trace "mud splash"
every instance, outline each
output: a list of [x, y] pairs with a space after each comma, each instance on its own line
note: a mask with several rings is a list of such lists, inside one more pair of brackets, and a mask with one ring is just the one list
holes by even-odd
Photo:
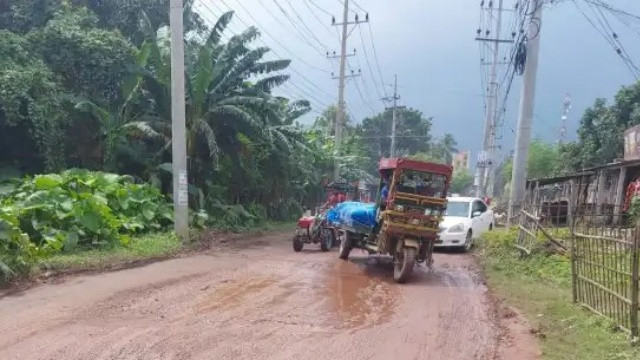
[[230, 281], [224, 284], [213, 292], [205, 297], [195, 308], [200, 312], [208, 312], [221, 309], [225, 310], [239, 306], [249, 294], [254, 294], [272, 285], [279, 280], [275, 277], [263, 277], [256, 276], [252, 277], [247, 277]]
[[[329, 299], [330, 308], [340, 319], [343, 328], [369, 328], [390, 321], [395, 312], [399, 301], [394, 285], [382, 278], [373, 276], [364, 271], [362, 267], [351, 262], [337, 261], [333, 265], [327, 278], [326, 295]], [[361, 266], [375, 266], [373, 263]]]

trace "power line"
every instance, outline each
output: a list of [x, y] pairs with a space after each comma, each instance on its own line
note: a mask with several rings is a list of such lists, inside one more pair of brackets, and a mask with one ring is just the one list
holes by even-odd
[[383, 97], [381, 92], [380, 91], [373, 72], [369, 58], [363, 35], [361, 29], [358, 29], [358, 30], [360, 37], [368, 69], [373, 81], [375, 89], [378, 95], [378, 99]]
[[[372, 114], [373, 115], [375, 115], [375, 111], [368, 101], [364, 98], [362, 91], [356, 78], [354, 81], [354, 82], [356, 89], [361, 100], [363, 105], [366, 107], [368, 107]], [[351, 64], [350, 64], [347, 59], [347, 63], [350, 68], [351, 68]]]
[[[324, 21], [322, 21], [315, 11], [311, 8], [310, 4], [310, 0], [303, 0], [303, 2], [309, 11], [318, 22], [319, 23], [333, 36], [334, 35], [330, 28], [328, 27]], [[336, 39], [340, 40], [340, 38], [338, 34]]]
[[[311, 90], [311, 92], [319, 91], [323, 92], [329, 96], [333, 96], [321, 88], [302, 74], [292, 67], [288, 68], [294, 73], [301, 77], [304, 80], [318, 90]], [[306, 94], [310, 94], [303, 90], [301, 88], [301, 87], [291, 81], [288, 82], [297, 88], [299, 88]], [[242, 22], [246, 26], [251, 27], [239, 16], [237, 16], [238, 20]], [[325, 104], [321, 101], [317, 100], [316, 96], [312, 96], [306, 95], [320, 103]], [[279, 55], [275, 50], [271, 49], [272, 52], [277, 56], [281, 58], [285, 58]], [[265, 46], [269, 46], [262, 38], [258, 38]], [[225, 6], [229, 7], [224, 0], [221, 0]], [[201, 3], [212, 13], [210, 9], [202, 2]], [[286, 47], [284, 49], [290, 52]], [[235, 32], [234, 35], [238, 35]], [[221, 11], [223, 10], [216, 8]]]
[[[311, 91], [319, 91], [323, 93], [328, 96], [333, 96], [325, 90], [316, 85], [316, 84], [294, 68], [290, 67], [291, 71], [299, 76], [309, 84], [316, 89]], [[274, 37], [268, 32], [264, 30], [266, 34], [270, 36], [274, 40], [283, 47], [283, 49], [306, 64], [310, 65], [300, 58], [296, 56], [293, 52], [283, 45]], [[250, 25], [246, 22], [239, 16], [237, 16], [238, 20], [239, 20], [246, 26], [250, 27]], [[272, 49], [271, 50], [277, 57], [284, 58], [279, 53]], [[258, 38], [265, 46], [269, 46], [262, 38]], [[223, 4], [231, 9], [224, 0], [221, 0]], [[323, 70], [319, 69], [322, 71], [328, 73], [328, 71]]]
[[[592, 12], [597, 13], [594, 11], [594, 7], [596, 8], [598, 13], [596, 15], [598, 21], [603, 28], [607, 29], [611, 35], [615, 44], [617, 44], [620, 50], [616, 50], [620, 56], [628, 62], [635, 70], [636, 74], [640, 71], [637, 66], [633, 62], [630, 56], [623, 45], [614, 29], [613, 29], [608, 20], [600, 8], [590, 5]], [[603, 24], [602, 20], [604, 22], [604, 26]], [[601, 16], [602, 22], [600, 19]]]
[[626, 11], [616, 8], [608, 4], [601, 0], [585, 0], [586, 2], [591, 4], [605, 9], [613, 13], [615, 13], [632, 18], [637, 19], [635, 20], [640, 20], [640, 16], [635, 14], [630, 13]]
[[292, 4], [290, 0], [285, 0], [290, 7], [294, 13], [296, 17], [307, 31], [314, 39], [319, 44], [326, 50], [324, 51], [328, 51], [328, 47], [321, 41], [318, 38], [315, 34], [309, 27]]
[[[274, 14], [273, 13], [270, 8], [265, 5], [262, 0], [258, 0], [259, 3], [271, 17], [272, 17], [282, 26], [289, 31], [302, 42], [310, 47], [320, 54], [322, 54], [323, 50], [318, 48], [315, 44], [313, 44], [307, 39], [305, 35], [288, 16], [280, 6], [276, 1], [276, 5], [280, 8], [282, 12], [286, 14], [287, 19], [293, 26], [293, 31], [290, 30], [289, 27], [282, 22], [279, 17]], [[251, 14], [247, 8], [242, 4], [242, 0], [235, 0], [249, 15], [258, 25], [259, 23]]]
[[304, 0], [306, 1], [315, 7], [319, 10], [323, 12], [331, 17], [333, 16], [333, 14], [327, 11], [315, 3], [314, 1], [310, 0]]
[[[315, 50], [322, 54], [326, 53], [327, 48], [324, 44], [315, 38], [320, 44], [320, 46], [324, 48], [324, 50], [319, 49], [306, 38], [305, 32], [301, 28], [297, 26], [296, 21], [292, 19], [288, 13], [280, 4], [277, 0], [272, 0], [273, 2], [293, 27], [293, 29], [301, 35], [300, 39]], [[275, 16], [267, 6], [265, 6], [262, 0], [258, 0], [261, 6], [279, 23], [286, 28], [277, 16]], [[316, 36], [312, 34], [312, 38]], [[302, 24], [305, 22], [301, 20]], [[238, 2], [243, 0], [237, 0]]]
[[[318, 71], [328, 74], [329, 71], [318, 67], [308, 62], [302, 58], [297, 55], [292, 51], [285, 45], [280, 42], [277, 37], [273, 36], [266, 28], [262, 27], [262, 31], [268, 36], [285, 51], [302, 63]], [[258, 24], [260, 23], [252, 16], [250, 11], [240, 2], [243, 0], [237, 0], [238, 3], [242, 8], [255, 23]], [[237, 16], [238, 20], [244, 24], [245, 26], [250, 27], [251, 25], [246, 22], [238, 15]], [[228, 5], [224, 0], [220, 0], [227, 8], [232, 10], [233, 8]], [[260, 39], [261, 42], [268, 46], [264, 41], [265, 40]], [[201, 4], [208, 8], [202, 0]], [[272, 51], [277, 54], [273, 49]], [[323, 91], [322, 89], [319, 90]]]
[[352, 2], [356, 8], [357, 8], [362, 11], [366, 13], [368, 11], [366, 10], [360, 6], [357, 2], [353, 1]]
[[[371, 92], [367, 83], [365, 76], [362, 76], [361, 79], [364, 89], [365, 92], [367, 96], [368, 100], [372, 100], [371, 96]], [[356, 55], [355, 57], [359, 68], [360, 70], [362, 67], [360, 59], [360, 56]], [[376, 93], [380, 94], [379, 91], [378, 92], [376, 88]], [[369, 103], [376, 103], [376, 101], [373, 101]], [[372, 78], [372, 82], [376, 79]], [[381, 97], [376, 98], [380, 100]]]
[[[623, 61], [629, 70], [634, 76], [638, 81], [639, 77], [638, 70], [637, 66], [631, 62], [631, 60], [627, 58], [622, 54], [622, 50], [617, 46], [615, 41], [612, 35], [607, 34], [607, 29], [605, 28], [603, 29], [598, 27], [594, 22], [578, 4], [576, 0], [572, 0], [575, 6], [583, 16], [590, 24], [609, 44], [620, 56]], [[599, 23], [604, 27], [601, 20], [598, 18]]]
[[311, 101], [313, 101], [320, 105], [319, 107], [325, 108], [329, 107], [328, 104], [320, 100], [305, 90], [294, 83], [290, 81], [290, 82], [282, 84], [283, 87], [291, 91], [292, 89], [288, 86], [290, 86], [296, 89]]
[[[373, 30], [372, 32], [371, 21], [367, 22], [368, 26], [371, 43], [373, 49], [374, 57], [376, 65], [380, 79], [380, 83], [383, 85], [384, 83], [384, 78], [382, 74], [376, 48], [373, 36]], [[388, 97], [386, 89], [384, 86], [382, 86], [383, 94], [384, 92], [385, 97]]]

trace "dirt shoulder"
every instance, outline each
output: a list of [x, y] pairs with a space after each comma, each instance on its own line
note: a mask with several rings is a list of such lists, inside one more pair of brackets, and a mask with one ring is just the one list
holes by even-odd
[[148, 265], [153, 263], [170, 259], [187, 257], [214, 251], [227, 250], [244, 246], [249, 246], [259, 239], [271, 234], [281, 237], [285, 237], [292, 231], [279, 226], [273, 229], [265, 229], [242, 233], [236, 233], [214, 230], [207, 230], [193, 236], [192, 241], [186, 243], [181, 241], [174, 235], [170, 233], [157, 233], [134, 238], [131, 243], [126, 246], [58, 254], [49, 258], [43, 259], [33, 266], [31, 272], [0, 288], [0, 298], [20, 292], [41, 284], [63, 282], [65, 277], [74, 275], [93, 274], [124, 270]]

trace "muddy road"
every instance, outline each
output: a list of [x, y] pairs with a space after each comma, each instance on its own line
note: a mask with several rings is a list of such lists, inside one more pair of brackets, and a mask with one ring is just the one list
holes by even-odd
[[322, 253], [310, 245], [301, 253], [294, 253], [285, 234], [275, 234], [204, 254], [161, 262], [138, 268], [103, 274], [69, 277], [57, 284], [46, 284], [0, 299], [0, 359], [238, 359], [317, 360], [371, 359], [537, 359], [536, 345], [525, 324], [513, 316], [503, 317], [490, 297], [470, 257], [462, 254], [436, 253], [434, 269], [417, 268], [409, 285], [393, 284], [391, 262], [387, 259], [369, 258], [358, 251], [353, 251], [349, 262], [338, 260], [336, 251]]

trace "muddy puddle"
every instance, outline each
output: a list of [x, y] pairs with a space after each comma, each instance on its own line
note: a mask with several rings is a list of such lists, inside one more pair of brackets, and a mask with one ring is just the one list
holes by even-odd
[[377, 263], [367, 263], [359, 264], [337, 260], [331, 267], [326, 280], [326, 287], [323, 291], [328, 298], [328, 305], [341, 321], [342, 328], [366, 328], [382, 324], [391, 320], [397, 308], [399, 301], [398, 289], [395, 284], [389, 282], [386, 278], [374, 275], [367, 271], [369, 267], [377, 267]]
[[206, 296], [195, 308], [201, 312], [208, 312], [221, 309], [225, 310], [240, 306], [248, 296], [254, 295], [264, 289], [276, 283], [279, 279], [275, 277], [255, 276], [232, 280], [225, 283], [214, 291]]

